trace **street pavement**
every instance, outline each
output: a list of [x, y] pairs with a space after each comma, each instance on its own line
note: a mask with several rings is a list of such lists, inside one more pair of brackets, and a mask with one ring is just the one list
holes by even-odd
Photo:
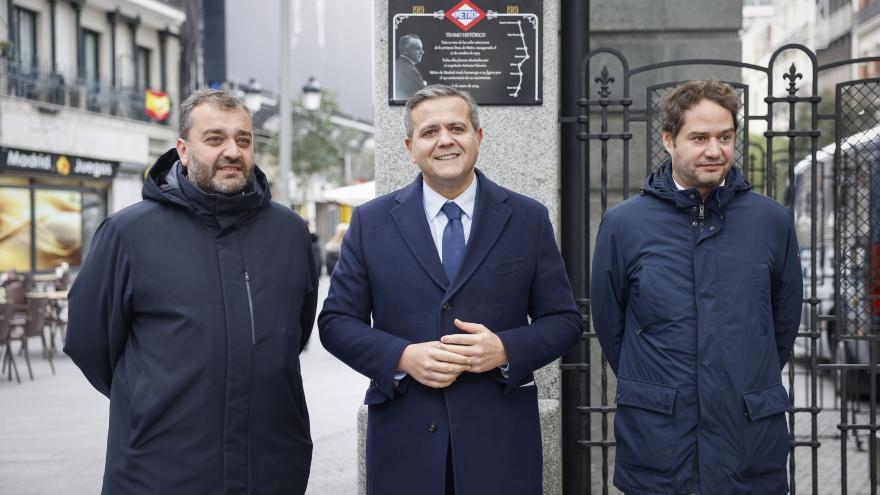
[[[21, 384], [0, 379], [0, 495], [94, 495], [99, 493], [103, 472], [108, 416], [108, 400], [93, 389], [69, 358], [63, 355], [55, 359], [56, 375], [52, 376], [48, 361], [42, 358], [39, 343], [30, 347], [35, 380], [29, 380], [23, 357], [16, 359], [22, 380]], [[369, 381], [341, 363], [323, 349], [315, 326], [311, 341], [301, 357], [304, 386], [310, 414], [311, 433], [314, 445], [312, 467], [307, 495], [336, 495], [357, 493], [357, 411]], [[327, 292], [329, 280], [325, 275], [320, 282], [319, 309]]]

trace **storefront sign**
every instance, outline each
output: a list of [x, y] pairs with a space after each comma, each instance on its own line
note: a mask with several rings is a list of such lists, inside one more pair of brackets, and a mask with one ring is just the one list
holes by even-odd
[[499, 105], [538, 105], [542, 103], [542, 0], [424, 0], [420, 2], [409, 0], [389, 0], [389, 103], [401, 104], [419, 88], [432, 84], [445, 84], [469, 91], [480, 104]]
[[118, 162], [94, 159], [61, 154], [8, 148], [0, 148], [0, 172], [23, 174], [34, 174], [78, 178], [86, 178], [104, 180], [110, 180], [115, 176], [118, 166]]

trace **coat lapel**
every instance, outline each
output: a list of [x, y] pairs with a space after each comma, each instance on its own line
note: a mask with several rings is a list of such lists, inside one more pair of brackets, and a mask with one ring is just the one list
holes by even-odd
[[511, 210], [505, 203], [507, 196], [504, 190], [484, 176], [480, 171], [476, 170], [478, 183], [477, 203], [463, 262], [459, 272], [446, 291], [447, 298], [452, 296], [474, 273], [482, 263], [502, 233], [511, 214]]
[[398, 203], [390, 212], [405, 242], [424, 270], [439, 287], [445, 290], [448, 284], [437, 250], [430, 232], [425, 213], [422, 195], [422, 177], [420, 173], [415, 181], [397, 193], [395, 199]]

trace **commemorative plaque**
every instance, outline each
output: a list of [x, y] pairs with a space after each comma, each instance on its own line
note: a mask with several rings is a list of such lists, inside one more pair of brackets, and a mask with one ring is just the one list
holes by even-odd
[[469, 91], [480, 105], [540, 105], [542, 101], [542, 0], [424, 0], [420, 2], [397, 0], [389, 0], [389, 104], [403, 104], [410, 95], [425, 85], [444, 84]]

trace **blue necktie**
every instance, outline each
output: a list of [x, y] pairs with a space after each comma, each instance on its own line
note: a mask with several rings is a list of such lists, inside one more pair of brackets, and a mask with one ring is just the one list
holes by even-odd
[[462, 209], [454, 202], [447, 202], [442, 206], [442, 210], [448, 219], [448, 222], [443, 232], [442, 243], [442, 263], [448, 279], [451, 283], [458, 272], [463, 260], [465, 249], [465, 243], [463, 227], [461, 220]]

